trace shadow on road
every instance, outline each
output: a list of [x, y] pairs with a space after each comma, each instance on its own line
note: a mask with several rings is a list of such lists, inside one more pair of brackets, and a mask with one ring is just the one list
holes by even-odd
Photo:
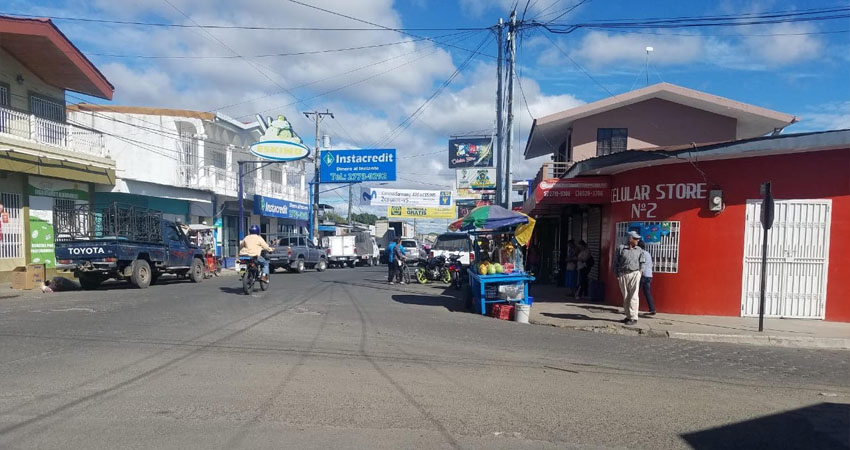
[[777, 449], [781, 448], [808, 449], [850, 449], [850, 404], [822, 403], [815, 405], [718, 427], [680, 435], [694, 450], [745, 449]]
[[454, 296], [438, 295], [404, 294], [392, 295], [393, 300], [400, 303], [428, 306], [441, 306], [452, 312], [466, 312], [467, 309], [462, 300]]
[[562, 319], [574, 320], [591, 321], [606, 321], [620, 324], [621, 320], [602, 318], [588, 316], [584, 314], [568, 313], [541, 313], [541, 315], [548, 317]]

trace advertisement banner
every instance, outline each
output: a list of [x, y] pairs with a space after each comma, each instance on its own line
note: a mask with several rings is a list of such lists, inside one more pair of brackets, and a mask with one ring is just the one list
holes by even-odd
[[458, 190], [462, 189], [483, 190], [493, 190], [496, 186], [496, 169], [492, 168], [464, 168], [456, 170], [456, 186]]
[[487, 138], [461, 138], [449, 140], [449, 149], [448, 168], [454, 168], [485, 167], [493, 167], [493, 159], [492, 138]]
[[48, 197], [75, 200], [89, 200], [88, 184], [56, 179], [45, 178], [36, 176], [29, 176], [27, 189], [30, 196]]
[[270, 121], [260, 141], [253, 143], [250, 147], [250, 152], [255, 155], [263, 159], [277, 161], [293, 161], [302, 159], [308, 156], [310, 152], [309, 148], [305, 145], [299, 136], [295, 133], [290, 124], [284, 116], [280, 115], [275, 119]]
[[610, 202], [611, 191], [609, 178], [605, 177], [588, 177], [584, 178], [558, 179], [543, 179], [534, 190], [533, 197], [537, 203], [544, 202], [548, 204], [606, 204]]
[[379, 182], [396, 180], [396, 149], [360, 149], [358, 150], [322, 150], [321, 155], [320, 182], [325, 183]]
[[268, 217], [272, 217], [302, 221], [308, 221], [310, 206], [306, 204], [294, 202], [273, 198], [256, 195], [254, 197], [254, 214]]
[[364, 187], [361, 191], [361, 206], [395, 206], [400, 205], [422, 207], [431, 207], [452, 206], [452, 191], [426, 190], [398, 189], [368, 188]]
[[387, 206], [387, 216], [389, 219], [400, 218], [438, 219], [457, 219], [456, 210], [454, 206], [434, 207], [421, 207], [399, 206]]
[[31, 257], [31, 263], [38, 264], [45, 264], [46, 269], [55, 267], [55, 250], [54, 239], [53, 218], [54, 198], [43, 196], [29, 196], [30, 207], [29, 222], [29, 237]]

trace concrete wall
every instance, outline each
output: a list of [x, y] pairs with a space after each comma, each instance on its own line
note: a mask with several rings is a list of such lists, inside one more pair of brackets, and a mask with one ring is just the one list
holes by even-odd
[[[744, 248], [747, 200], [760, 198], [760, 184], [762, 180], [773, 180], [773, 194], [776, 199], [832, 199], [829, 257], [825, 311], [825, 320], [850, 322], [850, 238], [850, 149], [698, 162], [705, 178], [686, 162], [632, 170], [612, 176], [612, 189], [649, 185], [652, 218], [635, 217], [634, 203], [650, 204], [643, 201], [618, 201], [604, 206], [602, 256], [599, 262], [605, 287], [606, 300], [613, 305], [623, 305], [616, 280], [610, 268], [615, 245], [615, 223], [644, 220], [681, 222], [678, 273], [656, 273], [653, 278], [652, 289], [658, 311], [685, 314], [738, 316], [741, 312]], [[671, 183], [706, 183], [708, 189], [723, 189], [725, 208], [719, 215], [708, 211], [706, 198], [658, 199], [654, 185]]]
[[579, 161], [596, 156], [597, 128], [628, 128], [628, 149], [637, 149], [658, 146], [685, 144], [692, 142], [701, 143], [731, 140], [735, 139], [737, 119], [720, 115], [660, 99], [650, 99], [645, 101], [599, 114], [576, 120], [573, 124], [572, 144], [574, 161]]
[[[64, 103], [65, 99], [65, 94], [64, 90], [47, 84], [21, 64], [19, 61], [0, 48], [0, 82], [8, 85], [10, 92], [10, 107], [24, 111], [29, 111], [29, 93], [36, 94]], [[24, 80], [23, 85], [19, 84], [16, 80], [18, 74], [22, 75]]]

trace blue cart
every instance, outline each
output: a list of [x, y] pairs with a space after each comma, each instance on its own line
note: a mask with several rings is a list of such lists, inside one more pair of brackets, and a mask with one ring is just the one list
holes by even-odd
[[[471, 268], [468, 269], [469, 283], [473, 298], [473, 311], [483, 315], [486, 314], [486, 305], [489, 303], [506, 303], [507, 300], [498, 298], [498, 285], [510, 285], [523, 284], [523, 295], [522, 299], [513, 301], [525, 304], [529, 304], [528, 288], [528, 282], [534, 281], [534, 277], [528, 274], [524, 273], [481, 275], [477, 273]], [[495, 295], [491, 288], [488, 296], [488, 284], [492, 288], [495, 288]]]

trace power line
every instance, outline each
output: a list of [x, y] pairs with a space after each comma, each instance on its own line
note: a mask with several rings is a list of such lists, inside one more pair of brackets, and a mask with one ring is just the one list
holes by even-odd
[[[382, 145], [388, 145], [398, 136], [412, 125], [425, 110], [471, 62], [477, 52], [471, 54], [425, 101], [422, 105], [421, 105], [398, 125], [384, 138], [376, 142], [375, 147]], [[482, 48], [493, 36], [489, 34], [481, 41], [476, 50]]]
[[13, 16], [27, 18], [48, 18], [52, 20], [110, 24], [169, 28], [193, 28], [216, 29], [272, 31], [395, 31], [399, 32], [410, 31], [479, 31], [489, 29], [486, 27], [438, 28], [440, 27], [422, 28], [388, 28], [382, 27], [378, 28], [326, 27], [293, 27], [271, 26], [237, 25], [191, 24], [184, 24], [159, 22], [134, 21], [67, 16], [54, 16], [36, 15], [14, 12], [0, 12], [0, 15]]
[[592, 27], [584, 27], [584, 29], [592, 30], [607, 31], [615, 33], [652, 35], [667, 36], [678, 36], [699, 38], [708, 36], [719, 37], [762, 37], [785, 36], [796, 36], [819, 35], [849, 33], [850, 29], [836, 30], [823, 30], [807, 32], [773, 33], [737, 33], [733, 34], [711, 33], [704, 33], [694, 34], [645, 31], [599, 28]]

